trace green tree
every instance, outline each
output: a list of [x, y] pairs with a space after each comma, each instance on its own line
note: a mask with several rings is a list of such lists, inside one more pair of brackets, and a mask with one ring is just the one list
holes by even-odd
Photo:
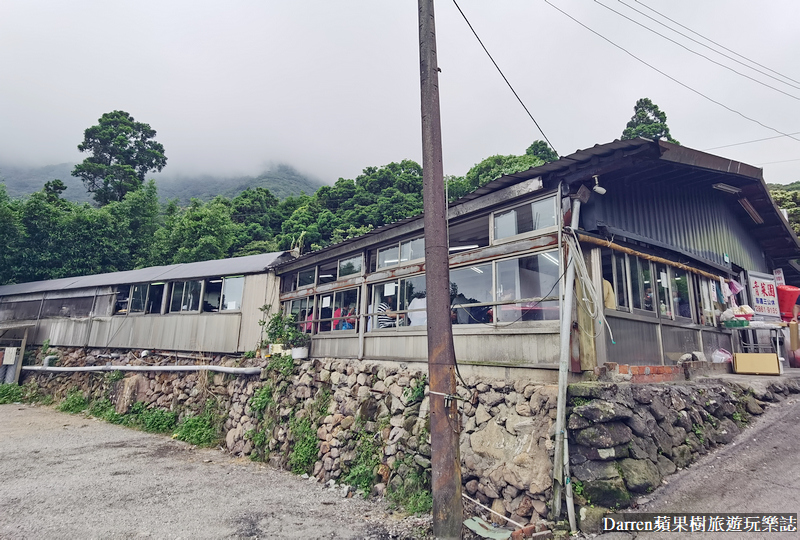
[[235, 225], [231, 220], [230, 201], [222, 197], [217, 197], [206, 204], [194, 198], [186, 209], [180, 210], [174, 202], [167, 206], [165, 224], [155, 234], [150, 264], [175, 264], [225, 258], [229, 256], [229, 250], [234, 239]]
[[558, 160], [559, 158], [558, 154], [550, 147], [546, 141], [540, 140], [536, 140], [526, 149], [526, 154], [536, 157], [547, 163]]
[[88, 152], [92, 155], [86, 158], [82, 163], [75, 166], [72, 175], [81, 179], [98, 204], [102, 206], [112, 201], [121, 201], [128, 192], [136, 191], [143, 185], [146, 173], [150, 171], [161, 171], [166, 164], [167, 159], [164, 153], [164, 147], [153, 139], [157, 133], [148, 124], [137, 122], [129, 113], [122, 111], [113, 111], [102, 115], [98, 124], [85, 130], [83, 142], [77, 146], [81, 152]]
[[[800, 191], [794, 190], [776, 189], [771, 186], [770, 194], [775, 202], [779, 207], [787, 212], [788, 216], [788, 221], [795, 233], [800, 235]], [[792, 186], [792, 183], [788, 186], [780, 186], [784, 188]]]
[[671, 137], [669, 129], [666, 122], [667, 118], [666, 114], [660, 110], [658, 106], [652, 102], [649, 98], [642, 98], [637, 101], [634, 108], [634, 114], [620, 137], [624, 140], [640, 137], [656, 140], [663, 138], [672, 143], [679, 144], [679, 142]]
[[7, 196], [5, 184], [0, 183], [0, 246], [4, 246], [0, 250], [0, 284], [5, 284], [11, 282], [14, 276], [14, 272], [12, 267], [14, 263], [14, 255], [19, 245], [21, 234], [21, 226], [19, 222], [18, 215], [9, 197]]

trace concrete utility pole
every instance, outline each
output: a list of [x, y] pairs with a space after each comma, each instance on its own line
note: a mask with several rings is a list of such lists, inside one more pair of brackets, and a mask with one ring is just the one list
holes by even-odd
[[430, 407], [433, 509], [433, 532], [437, 539], [461, 539], [463, 515], [461, 496], [461, 480], [459, 446], [460, 418], [456, 400], [450, 397], [456, 395], [455, 358], [450, 313], [449, 257], [447, 235], [447, 202], [444, 189], [438, 79], [433, 0], [418, 0], [419, 18], [421, 100], [423, 156], [423, 183], [427, 301], [427, 329], [430, 390]]

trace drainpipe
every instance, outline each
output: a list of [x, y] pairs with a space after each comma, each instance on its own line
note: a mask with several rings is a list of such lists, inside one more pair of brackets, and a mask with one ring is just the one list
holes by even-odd
[[[565, 288], [561, 312], [559, 377], [558, 388], [557, 413], [555, 432], [555, 445], [553, 475], [553, 500], [551, 506], [554, 520], [561, 514], [561, 497], [564, 486], [564, 461], [568, 459], [565, 451], [566, 405], [569, 359], [570, 361], [571, 310], [574, 294], [575, 265], [573, 251], [569, 250], [566, 255], [566, 273]], [[572, 203], [571, 227], [574, 231], [578, 228], [581, 200], [577, 198]]]
[[42, 366], [22, 366], [22, 370], [37, 372], [55, 372], [59, 373], [68, 372], [97, 372], [120, 371], [143, 372], [178, 372], [209, 371], [223, 373], [242, 375], [253, 375], [261, 373], [261, 368], [255, 367], [242, 368], [212, 365], [148, 366], [114, 365], [105, 365], [101, 366], [62, 367]]

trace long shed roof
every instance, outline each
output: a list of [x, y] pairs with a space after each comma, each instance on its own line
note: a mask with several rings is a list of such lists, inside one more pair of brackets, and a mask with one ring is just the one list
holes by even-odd
[[134, 270], [66, 278], [0, 286], [0, 297], [4, 296], [60, 290], [77, 289], [125, 284], [195, 279], [204, 277], [261, 273], [290, 257], [288, 252], [284, 251], [233, 258], [151, 267]]

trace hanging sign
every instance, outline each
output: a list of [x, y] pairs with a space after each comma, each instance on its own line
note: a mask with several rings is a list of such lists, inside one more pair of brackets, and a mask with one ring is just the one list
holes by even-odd
[[775, 280], [777, 286], [781, 286], [786, 285], [783, 269], [778, 268], [774, 270], [774, 274]]
[[774, 275], [748, 272], [748, 285], [751, 301], [751, 306], [756, 315], [771, 317], [780, 318], [780, 312], [777, 295], [776, 281]]

